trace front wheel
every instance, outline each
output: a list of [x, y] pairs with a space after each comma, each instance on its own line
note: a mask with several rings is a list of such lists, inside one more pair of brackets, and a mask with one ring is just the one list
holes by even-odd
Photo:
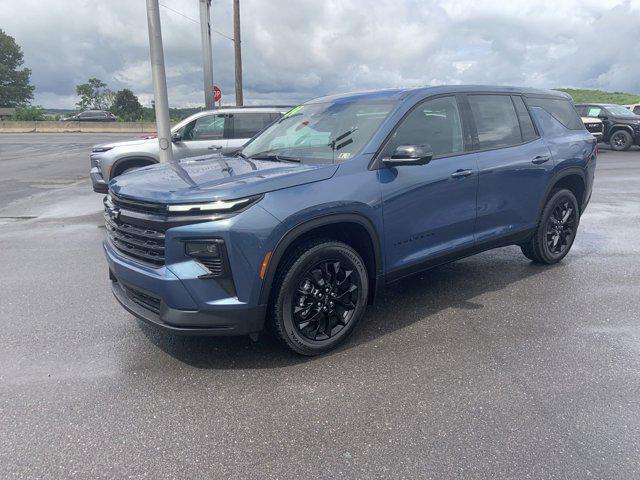
[[368, 297], [368, 279], [366, 267], [359, 254], [351, 247], [341, 242], [330, 240], [316, 240], [301, 245], [287, 256], [276, 280], [270, 316], [270, 325], [275, 335], [286, 347], [299, 354], [310, 356], [322, 354], [335, 348], [347, 338], [363, 315]]
[[530, 240], [521, 245], [522, 252], [528, 258], [536, 263], [553, 264], [558, 262], [567, 255], [574, 241], [580, 218], [579, 205], [574, 195], [569, 189], [560, 189], [553, 192], [545, 205], [538, 225]]
[[614, 132], [611, 136], [610, 141], [610, 146], [613, 150], [620, 151], [624, 151], [629, 150], [633, 142], [632, 136], [628, 131], [624, 130], [619, 130]]

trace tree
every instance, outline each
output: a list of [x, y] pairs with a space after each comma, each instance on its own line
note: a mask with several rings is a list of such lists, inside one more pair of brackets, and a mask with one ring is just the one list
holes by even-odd
[[23, 63], [23, 54], [21, 49], [12, 37], [6, 34], [0, 28], [0, 107], [19, 107], [27, 104], [33, 97], [34, 86], [30, 85], [29, 81], [31, 70], [27, 68], [20, 68]]
[[115, 93], [114, 100], [110, 110], [113, 114], [126, 121], [135, 121], [140, 119], [143, 114], [143, 108], [135, 94], [130, 89], [123, 89]]
[[18, 107], [15, 112], [14, 119], [18, 121], [38, 121], [45, 120], [44, 111], [43, 107], [39, 106], [32, 106]]
[[107, 84], [96, 78], [90, 78], [87, 82], [76, 86], [76, 94], [80, 97], [80, 101], [76, 103], [80, 110], [94, 109], [101, 110], [108, 110], [113, 102], [113, 92], [107, 88]]

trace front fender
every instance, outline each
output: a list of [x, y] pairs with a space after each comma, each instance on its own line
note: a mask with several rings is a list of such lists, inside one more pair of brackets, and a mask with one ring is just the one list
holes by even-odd
[[330, 179], [312, 184], [268, 193], [260, 204], [264, 208], [281, 222], [271, 234], [268, 242], [269, 250], [272, 254], [263, 283], [260, 299], [261, 303], [267, 303], [277, 267], [287, 249], [297, 238], [313, 229], [335, 223], [349, 222], [360, 225], [368, 232], [375, 250], [376, 276], [381, 276], [384, 271], [383, 247], [381, 205], [381, 195], [376, 172], [359, 169], [344, 169], [340, 166], [342, 171]]

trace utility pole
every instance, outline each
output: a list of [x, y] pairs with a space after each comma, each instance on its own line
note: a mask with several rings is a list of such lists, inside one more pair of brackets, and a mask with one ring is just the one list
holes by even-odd
[[173, 161], [168, 100], [166, 79], [159, 9], [158, 0], [146, 0], [148, 26], [153, 85], [154, 89], [155, 109], [159, 148], [159, 162], [169, 162]]
[[201, 29], [201, 38], [203, 62], [204, 88], [205, 108], [209, 110], [214, 109], [213, 90], [213, 77], [212, 54], [211, 38], [210, 19], [210, 12], [211, 0], [199, 0], [200, 23]]
[[243, 106], [242, 70], [241, 47], [240, 22], [240, 11], [239, 0], [233, 0], [233, 14], [234, 36], [235, 67], [235, 88], [236, 106]]

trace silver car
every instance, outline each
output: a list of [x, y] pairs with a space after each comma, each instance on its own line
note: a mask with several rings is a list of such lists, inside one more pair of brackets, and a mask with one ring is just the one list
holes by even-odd
[[[184, 158], [204, 155], [217, 152], [228, 153], [240, 148], [257, 133], [287, 112], [292, 107], [270, 107], [219, 108], [214, 111], [203, 111], [186, 118], [172, 128], [173, 155], [176, 160]], [[159, 148], [157, 138], [151, 137], [103, 144], [94, 146], [90, 154], [91, 168], [90, 173], [94, 192], [107, 193], [109, 181], [115, 177], [131, 170], [159, 162]]]

